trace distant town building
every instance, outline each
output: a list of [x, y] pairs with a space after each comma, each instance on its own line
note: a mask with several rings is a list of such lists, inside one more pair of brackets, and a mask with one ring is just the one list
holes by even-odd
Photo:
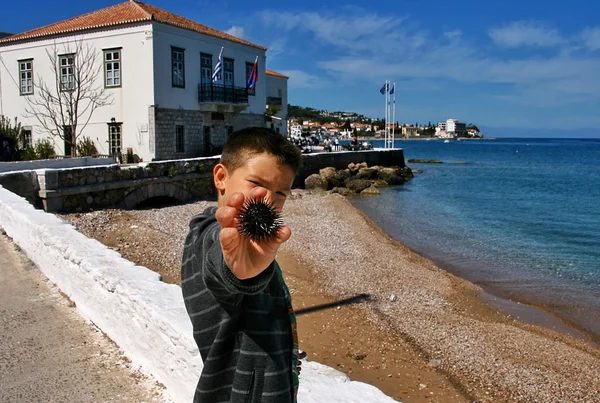
[[277, 113], [273, 116], [271, 116], [271, 121], [267, 122], [267, 126], [283, 135], [287, 136], [287, 122], [288, 108], [287, 85], [288, 77], [284, 75], [268, 69], [266, 69], [266, 91], [267, 95], [266, 102], [266, 108], [273, 107], [277, 109]]
[[446, 132], [454, 136], [462, 136], [466, 135], [467, 131], [466, 130], [466, 124], [458, 121], [457, 119], [447, 119], [446, 124]]
[[418, 127], [412, 126], [402, 126], [402, 135], [406, 137], [413, 137], [420, 136]]

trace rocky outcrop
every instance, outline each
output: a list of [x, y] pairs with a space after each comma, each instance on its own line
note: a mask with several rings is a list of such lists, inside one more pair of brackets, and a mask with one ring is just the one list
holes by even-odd
[[408, 163], [422, 163], [435, 164], [439, 164], [443, 163], [443, 161], [435, 159], [410, 159], [409, 158]]
[[368, 167], [364, 161], [360, 163], [350, 163], [346, 169], [338, 170], [332, 167], [327, 167], [320, 170], [318, 174], [311, 175], [305, 179], [305, 188], [309, 190], [323, 190], [344, 195], [355, 194], [380, 194], [379, 188], [394, 185], [399, 185], [404, 183], [413, 177], [413, 173], [411, 169], [407, 167], [386, 167], [376, 166]]

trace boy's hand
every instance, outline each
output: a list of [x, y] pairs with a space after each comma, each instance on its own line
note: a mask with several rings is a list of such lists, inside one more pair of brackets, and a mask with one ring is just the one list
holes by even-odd
[[[241, 280], [252, 278], [264, 271], [274, 260], [279, 246], [290, 238], [291, 230], [286, 226], [282, 226], [278, 232], [277, 237], [273, 240], [259, 243], [253, 240], [245, 238], [239, 234], [237, 226], [239, 220], [237, 216], [244, 201], [244, 194], [236, 193], [230, 196], [225, 205], [217, 209], [216, 217], [222, 228], [219, 236], [225, 262], [235, 276]], [[252, 189], [249, 196], [253, 199], [263, 199], [267, 194], [267, 189], [260, 187]]]

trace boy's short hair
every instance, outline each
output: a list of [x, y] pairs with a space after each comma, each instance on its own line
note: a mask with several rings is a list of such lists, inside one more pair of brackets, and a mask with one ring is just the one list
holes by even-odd
[[301, 158], [301, 153], [292, 143], [279, 133], [267, 128], [255, 127], [249, 127], [233, 132], [229, 137], [223, 149], [220, 162], [232, 172], [246, 163], [253, 155], [267, 153], [272, 155], [277, 158], [279, 164], [291, 167], [296, 174], [300, 166]]

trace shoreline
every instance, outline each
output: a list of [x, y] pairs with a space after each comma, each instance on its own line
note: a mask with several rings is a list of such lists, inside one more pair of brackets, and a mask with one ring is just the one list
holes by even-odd
[[[281, 256], [293, 256], [292, 263], [282, 268], [286, 276], [301, 275], [290, 281], [295, 309], [303, 308], [316, 298], [329, 302], [362, 294], [368, 294], [370, 300], [299, 316], [299, 331], [303, 333], [301, 345], [306, 345], [310, 359], [338, 368], [354, 379], [373, 384], [391, 396], [406, 402], [444, 401], [530, 401], [535, 400], [600, 401], [597, 373], [600, 367], [600, 351], [588, 342], [553, 330], [529, 324], [500, 312], [480, 296], [482, 288], [448, 271], [387, 235], [379, 226], [342, 196], [294, 190], [294, 196], [285, 205], [284, 220], [292, 229], [292, 238], [281, 247]], [[160, 272], [166, 281], [177, 283], [180, 259], [178, 255], [190, 217], [211, 203], [198, 203], [150, 211], [103, 211], [65, 216], [84, 233], [118, 250], [128, 259]]]
[[[561, 314], [542, 302], [541, 298], [536, 299], [534, 295], [527, 295], [520, 298], [512, 293], [510, 287], [493, 286], [487, 281], [474, 282], [466, 275], [464, 269], [459, 269], [454, 265], [438, 258], [430, 257], [427, 252], [417, 251], [405, 245], [400, 241], [389, 236], [400, 244], [414, 253], [426, 259], [430, 260], [441, 269], [470, 283], [482, 289], [479, 293], [482, 300], [498, 309], [507, 315], [514, 317], [526, 323], [539, 326], [578, 338], [583, 341], [590, 343], [600, 349], [600, 335], [586, 328], [570, 318], [568, 313]], [[367, 220], [371, 220], [366, 213], [361, 212]], [[575, 307], [565, 306], [567, 310]], [[374, 221], [373, 225], [378, 226]]]
[[543, 304], [536, 304], [517, 299], [511, 298], [508, 292], [499, 287], [494, 287], [487, 285], [478, 285], [466, 277], [453, 265], [438, 259], [429, 257], [424, 253], [414, 250], [388, 234], [373, 220], [364, 212], [352, 205], [370, 225], [376, 228], [400, 246], [423, 258], [430, 261], [444, 271], [465, 281], [480, 289], [477, 293], [482, 302], [490, 305], [509, 317], [513, 317], [522, 322], [561, 333], [565, 335], [577, 338], [600, 349], [600, 336], [584, 328], [568, 318], [562, 316]]

